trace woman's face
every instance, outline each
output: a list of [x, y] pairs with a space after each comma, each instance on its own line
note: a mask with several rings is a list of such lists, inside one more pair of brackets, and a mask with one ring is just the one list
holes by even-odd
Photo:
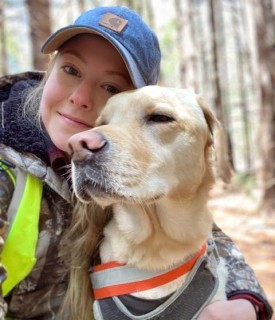
[[93, 127], [96, 119], [107, 101], [114, 94], [134, 88], [127, 69], [122, 58], [114, 47], [106, 40], [99, 36], [88, 34], [83, 34], [74, 38], [66, 43], [59, 52], [44, 88], [40, 108], [40, 112], [42, 121], [51, 139], [56, 146], [63, 151], [68, 152], [68, 141], [71, 136], [82, 131], [87, 130]]

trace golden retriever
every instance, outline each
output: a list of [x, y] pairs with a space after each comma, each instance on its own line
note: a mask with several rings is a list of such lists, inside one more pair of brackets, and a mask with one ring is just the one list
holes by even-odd
[[[205, 305], [217, 299], [225, 299], [226, 269], [222, 259], [218, 257], [211, 238], [212, 217], [207, 208], [208, 193], [215, 180], [215, 171], [217, 167], [223, 180], [227, 181], [230, 176], [230, 168], [227, 162], [226, 144], [222, 140], [220, 124], [211, 111], [201, 98], [190, 90], [155, 86], [148, 86], [143, 88], [118, 94], [110, 98], [98, 119], [95, 128], [72, 136], [69, 142], [72, 153], [72, 169], [73, 187], [78, 198], [84, 202], [96, 201], [102, 207], [112, 206], [113, 217], [104, 230], [104, 238], [100, 246], [100, 259], [104, 267], [94, 272], [99, 274], [99, 278], [92, 278], [96, 298], [101, 299], [129, 294], [138, 299], [161, 299], [174, 301], [179, 291], [184, 292], [192, 280], [204, 261], [203, 270], [208, 270], [213, 283], [213, 287], [192, 315], [187, 315], [185, 319], [197, 316]], [[134, 314], [127, 305], [120, 308], [129, 319], [136, 319]], [[148, 318], [141, 310], [142, 317], [137, 319], [153, 319], [154, 312], [159, 312], [159, 305], [155, 311], [150, 310]], [[129, 291], [123, 289], [123, 275], [127, 281], [133, 284]], [[107, 266], [110, 261], [115, 261], [115, 266]], [[208, 280], [200, 286], [209, 286]], [[115, 301], [117, 306], [125, 300]], [[99, 306], [96, 306], [96, 313], [100, 313]], [[216, 142], [220, 146], [215, 153]], [[159, 281], [147, 281], [148, 278]], [[188, 293], [193, 300], [195, 296]], [[184, 271], [178, 271], [183, 266]], [[170, 276], [176, 270], [176, 275]], [[96, 319], [102, 319], [97, 314]]]

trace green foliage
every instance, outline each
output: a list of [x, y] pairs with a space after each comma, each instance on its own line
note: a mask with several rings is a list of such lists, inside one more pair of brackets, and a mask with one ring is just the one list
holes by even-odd
[[7, 48], [8, 55], [7, 57], [8, 69], [10, 73], [17, 72], [18, 72], [18, 68], [21, 67], [20, 63], [21, 53], [20, 48], [20, 44], [17, 39], [18, 38], [14, 37], [10, 32], [9, 35], [7, 38], [6, 44]]
[[175, 19], [172, 19], [166, 24], [164, 29], [160, 30], [158, 36], [159, 36], [160, 44], [162, 52], [162, 80], [166, 80], [164, 84], [170, 86], [175, 85], [178, 75], [179, 70], [178, 61], [178, 55], [176, 42], [177, 42], [176, 35], [177, 37], [176, 23]]
[[255, 175], [244, 173], [237, 173], [234, 177], [233, 179], [233, 183], [238, 187], [245, 190], [249, 193], [252, 191], [255, 186], [256, 182], [256, 178]]

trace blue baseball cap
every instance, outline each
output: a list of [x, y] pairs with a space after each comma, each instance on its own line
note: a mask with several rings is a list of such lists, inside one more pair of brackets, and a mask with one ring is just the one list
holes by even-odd
[[110, 7], [100, 6], [85, 12], [79, 16], [73, 24], [62, 28], [51, 35], [43, 44], [41, 51], [46, 54], [51, 53], [59, 49], [60, 46], [73, 37], [79, 34], [88, 33], [100, 35], [106, 39], [115, 47], [122, 57], [126, 65], [133, 83], [136, 88], [156, 84], [159, 76], [161, 55], [157, 36], [135, 11], [123, 6], [112, 6]]

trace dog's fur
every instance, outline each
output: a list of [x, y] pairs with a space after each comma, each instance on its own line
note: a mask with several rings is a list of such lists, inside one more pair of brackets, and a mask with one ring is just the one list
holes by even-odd
[[[69, 142], [72, 152], [72, 162], [73, 184], [77, 197], [85, 203], [94, 200], [103, 207], [112, 205], [113, 217], [104, 230], [104, 239], [100, 247], [100, 257], [102, 262], [115, 261], [149, 270], [165, 270], [197, 252], [211, 233], [212, 225], [212, 218], [207, 208], [208, 193], [215, 180], [215, 163], [219, 164], [219, 172], [224, 180], [228, 181], [230, 174], [230, 168], [227, 162], [227, 150], [221, 149], [227, 144], [219, 143], [219, 157], [214, 154], [214, 144], [220, 140], [220, 125], [211, 111], [197, 95], [188, 90], [150, 86], [117, 95], [110, 99], [96, 123], [96, 127], [91, 130], [74, 135]], [[146, 298], [160, 298], [176, 290], [184, 280], [184, 276], [177, 281], [161, 287], [143, 292], [139, 296]], [[221, 291], [217, 297], [224, 299], [225, 272], [221, 284]]]

